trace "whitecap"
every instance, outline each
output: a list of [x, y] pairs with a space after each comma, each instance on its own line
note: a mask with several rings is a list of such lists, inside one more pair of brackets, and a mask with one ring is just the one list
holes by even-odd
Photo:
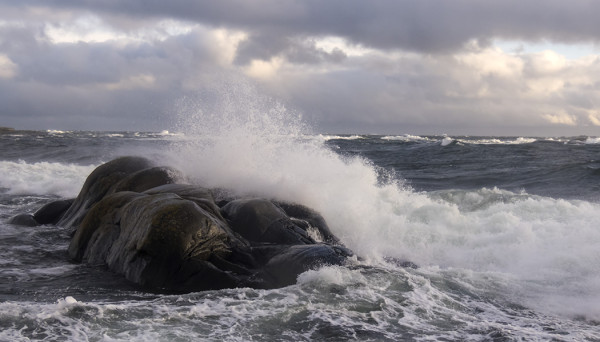
[[536, 142], [538, 140], [535, 138], [519, 137], [515, 139], [499, 138], [493, 138], [471, 139], [458, 139], [458, 141], [466, 144], [485, 145], [513, 145], [528, 144]]
[[585, 144], [599, 144], [600, 142], [600, 137], [587, 137], [586, 141], [585, 139]]
[[82, 165], [58, 163], [59, 162], [44, 162], [28, 163], [22, 160], [17, 162], [9, 161], [0, 161], [0, 172], [3, 176], [0, 179], [0, 187], [8, 189], [8, 193], [13, 194], [57, 195], [63, 197], [73, 197], [77, 195], [86, 178], [96, 166], [94, 165]]
[[450, 144], [454, 141], [452, 138], [448, 137], [444, 137], [441, 141], [441, 143], [440, 141], [441, 146], [446, 146]]
[[416, 142], [431, 141], [433, 140], [429, 138], [416, 135], [404, 134], [405, 135], [395, 136], [384, 136], [380, 138], [383, 140], [395, 140], [409, 142]]
[[55, 130], [50, 129], [46, 131], [48, 133], [54, 135], [59, 135], [63, 134], [70, 133], [70, 131], [67, 131]]
[[364, 137], [359, 135], [350, 135], [346, 136], [334, 135], [318, 135], [319, 138], [325, 141], [334, 140], [351, 140], [364, 139]]

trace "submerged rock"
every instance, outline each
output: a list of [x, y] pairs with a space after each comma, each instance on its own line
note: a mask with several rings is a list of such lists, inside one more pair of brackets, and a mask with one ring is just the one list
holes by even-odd
[[51, 202], [43, 206], [33, 214], [20, 214], [13, 217], [7, 222], [10, 224], [32, 227], [47, 224], [56, 224], [73, 203], [74, 199], [65, 199]]
[[109, 269], [146, 288], [182, 292], [239, 287], [272, 288], [293, 284], [299, 274], [311, 268], [327, 264], [343, 265], [352, 252], [341, 246], [320, 215], [313, 210], [297, 204], [281, 203], [259, 198], [239, 199], [221, 197], [215, 202], [212, 190], [198, 186], [175, 183], [181, 177], [177, 171], [166, 167], [156, 167], [147, 159], [136, 157], [121, 157], [100, 166], [90, 174], [77, 198], [72, 202], [59, 201], [48, 204], [33, 215], [13, 219], [25, 222], [56, 222], [75, 231], [67, 252], [73, 260], [98, 265], [105, 265]]
[[10, 224], [17, 225], [19, 226], [32, 227], [40, 225], [40, 223], [35, 220], [34, 215], [30, 214], [19, 214], [8, 220], [9, 225]]
[[35, 212], [34, 218], [38, 223], [43, 224], [56, 224], [62, 217], [66, 211], [70, 208], [73, 203], [75, 199], [65, 199], [51, 202], [45, 205]]

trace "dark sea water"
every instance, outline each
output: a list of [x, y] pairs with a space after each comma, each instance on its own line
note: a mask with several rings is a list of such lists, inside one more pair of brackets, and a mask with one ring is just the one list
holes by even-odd
[[[230, 127], [214, 134], [186, 133], [18, 131], [0, 132], [0, 341], [330, 341], [600, 341], [600, 137], [483, 137], [342, 135], [336, 136], [277, 131], [273, 134], [254, 128]], [[299, 275], [296, 285], [274, 290], [235, 289], [175, 295], [147, 293], [99, 266], [80, 265], [68, 260], [69, 233], [58, 226], [22, 227], [6, 223], [15, 214], [34, 211], [54, 199], [76, 197], [87, 175], [98, 165], [120, 155], [141, 155], [181, 170], [191, 183], [298, 202], [320, 210], [334, 233], [360, 257], [344, 267], [325, 266]], [[415, 269], [401, 267], [399, 261], [409, 260], [420, 266]]]

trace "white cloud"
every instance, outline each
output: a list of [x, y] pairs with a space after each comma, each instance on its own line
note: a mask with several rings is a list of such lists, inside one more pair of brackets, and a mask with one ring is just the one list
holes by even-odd
[[84, 13], [73, 17], [44, 23], [44, 31], [45, 37], [55, 44], [64, 43], [99, 43], [111, 41], [120, 41], [124, 43], [155, 41], [163, 41], [173, 36], [179, 36], [188, 34], [200, 26], [199, 24], [177, 20], [167, 19], [145, 21], [138, 24], [135, 28], [123, 29], [113, 25], [105, 20], [100, 16], [88, 13]]
[[272, 57], [270, 61], [257, 60], [253, 60], [248, 66], [244, 67], [245, 73], [249, 76], [258, 79], [269, 79], [275, 77], [279, 69], [282, 65], [283, 61], [280, 57]]
[[17, 65], [7, 56], [3, 54], [0, 54], [0, 78], [7, 79], [13, 78], [17, 75], [18, 69]]
[[557, 124], [573, 126], [577, 124], [577, 119], [575, 116], [568, 113], [564, 111], [554, 114], [544, 114], [543, 117], [551, 123], [553, 124]]
[[247, 33], [242, 31], [236, 30], [230, 30], [222, 28], [217, 28], [210, 31], [215, 44], [220, 55], [218, 60], [221, 66], [225, 66], [229, 65], [233, 63], [236, 55], [237, 48], [241, 41], [242, 41], [248, 37]]
[[135, 75], [122, 79], [117, 82], [113, 82], [104, 84], [102, 86], [109, 90], [113, 91], [117, 90], [136, 89], [147, 89], [152, 88], [156, 86], [156, 79], [153, 75], [149, 74], [138, 74], [140, 75]]
[[336, 51], [343, 51], [347, 56], [352, 57], [359, 56], [363, 56], [369, 53], [376, 51], [375, 49], [369, 48], [356, 44], [350, 44], [347, 40], [342, 37], [336, 36], [327, 36], [325, 37], [319, 37], [315, 39], [315, 44], [316, 48], [321, 49], [329, 53], [333, 53]]
[[47, 38], [53, 43], [73, 43], [84, 42], [88, 43], [103, 42], [126, 37], [125, 35], [114, 30], [105, 24], [101, 18], [95, 15], [85, 14], [67, 21], [51, 22], [46, 23], [44, 31]]
[[594, 110], [589, 113], [588, 116], [589, 121], [595, 126], [600, 126], [600, 111], [598, 111]]
[[510, 78], [521, 77], [525, 63], [521, 58], [505, 53], [498, 48], [492, 47], [482, 50], [463, 53], [459, 53], [456, 57], [458, 61], [468, 68], [483, 76], [496, 76]]
[[549, 49], [544, 51], [535, 53], [527, 55], [527, 66], [528, 70], [534, 74], [544, 75], [555, 73], [560, 71], [567, 67], [568, 63], [566, 58], [558, 53]]

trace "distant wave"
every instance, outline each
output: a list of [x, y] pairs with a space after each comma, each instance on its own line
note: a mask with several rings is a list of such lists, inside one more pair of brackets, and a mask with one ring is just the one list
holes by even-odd
[[536, 142], [538, 140], [535, 138], [531, 138], [519, 137], [515, 139], [492, 138], [472, 139], [457, 139], [462, 143], [467, 144], [490, 145], [510, 145], [527, 144]]
[[57, 134], [55, 135], [70, 133], [70, 131], [54, 130], [52, 130], [50, 129], [45, 131], [49, 134]]
[[409, 142], [423, 142], [423, 141], [427, 142], [431, 141], [435, 141], [435, 139], [430, 139], [432, 138], [417, 136], [418, 135], [403, 134], [405, 135], [395, 136], [385, 136], [380, 138], [383, 140], [395, 140]]
[[440, 141], [441, 146], [446, 146], [451, 144], [454, 140], [452, 138], [448, 137], [444, 137], [441, 141], [441, 143]]
[[364, 139], [364, 136], [358, 135], [350, 135], [346, 136], [334, 135], [319, 135], [318, 137], [325, 141], [334, 140], [351, 140]]
[[392, 136], [385, 136], [381, 137], [381, 140], [411, 142], [439, 142], [443, 147], [455, 142], [462, 144], [492, 145], [494, 144], [505, 145], [526, 144], [536, 142], [537, 138], [530, 138], [522, 137], [514, 138], [484, 137], [480, 138], [476, 137], [471, 138], [467, 137], [460, 137], [454, 138], [447, 136], [427, 137], [415, 135], [405, 134], [404, 135]]
[[576, 137], [565, 137], [549, 138], [545, 139], [545, 141], [556, 142], [573, 145], [583, 145], [596, 144], [600, 144], [600, 137], [583, 136], [580, 136]]
[[585, 141], [586, 144], [599, 144], [600, 142], [600, 137], [588, 137]]

